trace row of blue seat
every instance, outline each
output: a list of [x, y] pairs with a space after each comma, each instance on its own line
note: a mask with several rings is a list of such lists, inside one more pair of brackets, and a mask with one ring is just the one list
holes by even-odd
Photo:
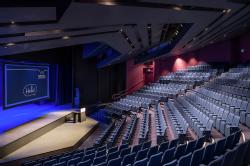
[[133, 114], [131, 118], [131, 122], [129, 123], [125, 132], [122, 138], [122, 142], [123, 144], [128, 143], [130, 143], [132, 138], [137, 124], [138, 118], [136, 114]]
[[149, 111], [145, 109], [144, 111], [143, 109], [142, 115], [143, 113], [142, 117], [143, 116], [140, 124], [139, 135], [139, 143], [146, 142], [144, 141], [148, 140], [149, 133], [150, 123], [150, 116]]
[[159, 144], [166, 141], [167, 135], [167, 125], [164, 113], [163, 114], [164, 109], [163, 111], [160, 103], [156, 105], [158, 106], [154, 109], [155, 111], [155, 120], [156, 132], [157, 140], [157, 144]]
[[98, 147], [102, 145], [106, 139], [108, 135], [109, 135], [115, 124], [113, 121], [107, 128], [106, 130], [99, 135], [95, 142], [93, 146]]

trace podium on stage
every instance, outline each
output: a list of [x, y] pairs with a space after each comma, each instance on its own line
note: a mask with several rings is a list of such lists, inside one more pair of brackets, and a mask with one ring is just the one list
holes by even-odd
[[79, 122], [87, 121], [86, 120], [86, 108], [81, 108], [80, 111], [80, 116], [79, 114], [80, 118], [79, 116]]

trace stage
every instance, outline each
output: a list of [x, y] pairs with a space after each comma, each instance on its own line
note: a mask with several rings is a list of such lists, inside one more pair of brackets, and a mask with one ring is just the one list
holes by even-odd
[[[43, 157], [47, 155], [55, 154], [63, 151], [77, 148], [96, 128], [98, 126], [98, 122], [92, 119], [87, 117], [86, 121], [78, 123], [65, 123], [66, 117], [74, 117], [75, 109], [73, 109], [68, 106], [62, 106], [58, 107], [54, 106], [55, 107], [46, 107], [51, 109], [50, 110], [44, 111], [42, 116], [20, 125], [14, 128], [1, 133], [0, 136], [0, 164], [11, 165], [18, 165], [23, 160], [30, 160], [39, 157]], [[17, 161], [19, 162], [12, 162]]]

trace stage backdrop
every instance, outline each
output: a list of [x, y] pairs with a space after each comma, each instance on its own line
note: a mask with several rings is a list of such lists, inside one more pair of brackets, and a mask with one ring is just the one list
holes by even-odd
[[33, 102], [38, 100], [47, 99], [50, 97], [49, 82], [49, 66], [44, 65], [12, 64], [5, 64], [4, 67], [4, 107], [6, 108], [30, 102]]

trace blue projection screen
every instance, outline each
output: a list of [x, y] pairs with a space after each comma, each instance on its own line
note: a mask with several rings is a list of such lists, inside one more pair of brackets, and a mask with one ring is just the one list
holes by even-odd
[[11, 107], [22, 104], [35, 101], [49, 98], [49, 66], [42, 66], [29, 65], [5, 64], [4, 69], [4, 104], [5, 108], [10, 107]]

